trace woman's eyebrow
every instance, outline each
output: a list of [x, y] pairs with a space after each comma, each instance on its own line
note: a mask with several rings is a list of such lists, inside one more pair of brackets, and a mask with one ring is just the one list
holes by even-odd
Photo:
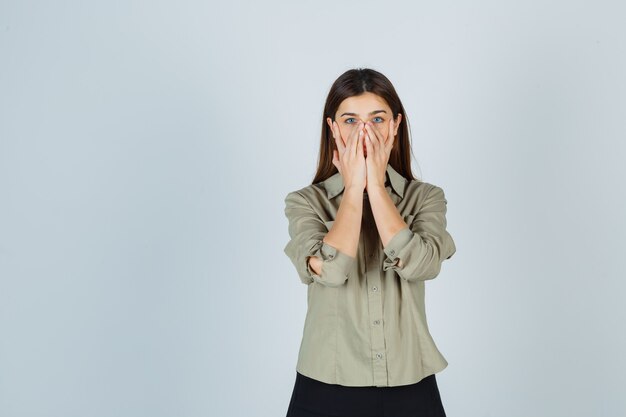
[[[375, 110], [371, 112], [370, 111], [369, 115], [373, 115], [379, 113], [388, 113], [384, 110]], [[358, 114], [354, 113], [346, 112], [339, 116], [342, 117], [347, 115], [350, 116], [358, 116]]]

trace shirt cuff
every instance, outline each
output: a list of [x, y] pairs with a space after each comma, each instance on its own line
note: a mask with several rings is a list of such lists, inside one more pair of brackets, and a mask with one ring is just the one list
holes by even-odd
[[413, 237], [413, 233], [410, 228], [406, 227], [397, 232], [383, 249], [385, 254], [387, 255], [388, 261], [386, 262], [388, 266], [394, 265], [393, 266], [397, 265], [398, 261], [398, 255], [402, 249], [406, 246]]
[[307, 270], [309, 274], [316, 282], [329, 286], [338, 286], [343, 284], [348, 279], [349, 273], [356, 259], [340, 251], [322, 240], [317, 246], [317, 248], [310, 256], [316, 256], [322, 259], [321, 275], [318, 275], [313, 271], [307, 259]]

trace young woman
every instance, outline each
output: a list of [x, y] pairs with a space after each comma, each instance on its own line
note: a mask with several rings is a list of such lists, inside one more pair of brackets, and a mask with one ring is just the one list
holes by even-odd
[[456, 251], [455, 243], [446, 229], [446, 198], [441, 187], [414, 178], [411, 169], [409, 131], [403, 106], [392, 84], [383, 74], [371, 69], [352, 69], [341, 75], [332, 86], [325, 103], [318, 169], [312, 184], [286, 195], [285, 204], [290, 240], [283, 250], [293, 263], [301, 281], [308, 286], [308, 306], [298, 358], [295, 382], [287, 417], [351, 416], [444, 417], [445, 413], [434, 374], [448, 366], [435, 344], [427, 326], [424, 299], [424, 283], [438, 276], [443, 261], [450, 258]]

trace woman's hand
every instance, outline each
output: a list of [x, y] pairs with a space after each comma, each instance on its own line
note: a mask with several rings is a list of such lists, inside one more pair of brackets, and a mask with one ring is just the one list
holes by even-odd
[[379, 186], [384, 187], [386, 175], [386, 171], [391, 151], [393, 147], [395, 139], [395, 122], [392, 116], [389, 123], [389, 128], [386, 137], [380, 129], [368, 121], [365, 127], [366, 131], [365, 144], [367, 151], [366, 165], [367, 187]]
[[359, 190], [364, 190], [367, 185], [366, 163], [363, 150], [365, 133], [363, 129], [364, 123], [360, 122], [349, 135], [346, 141], [342, 136], [338, 125], [334, 120], [332, 123], [332, 132], [338, 149], [333, 151], [333, 163], [337, 168], [343, 178], [345, 188], [355, 187]]

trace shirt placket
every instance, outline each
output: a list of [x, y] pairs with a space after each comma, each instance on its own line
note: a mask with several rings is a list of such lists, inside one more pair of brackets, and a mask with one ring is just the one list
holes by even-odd
[[371, 335], [371, 355], [374, 385], [379, 386], [388, 386], [388, 380], [386, 346], [384, 334], [383, 309], [383, 302], [381, 276], [380, 268], [378, 266], [378, 258], [376, 242], [377, 233], [370, 228], [376, 228], [367, 196], [367, 194], [364, 194], [363, 216], [364, 220], [367, 218], [365, 230], [364, 243], [364, 248], [367, 291], [369, 310], [369, 324]]

